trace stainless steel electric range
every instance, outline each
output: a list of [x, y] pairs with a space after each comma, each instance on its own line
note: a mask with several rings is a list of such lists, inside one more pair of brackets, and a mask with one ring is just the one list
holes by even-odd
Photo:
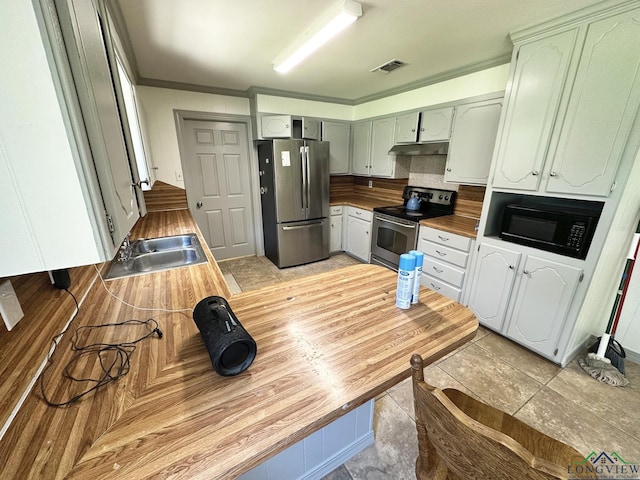
[[[373, 231], [371, 247], [371, 263], [381, 265], [397, 271], [398, 267], [400, 254], [416, 249], [419, 231], [419, 222], [424, 219], [453, 214], [456, 195], [455, 191], [437, 189], [412, 186], [405, 186], [403, 193], [403, 205], [374, 208], [373, 223]], [[408, 201], [416, 197], [420, 199], [417, 209], [407, 209], [408, 204], [413, 207], [416, 200]]]

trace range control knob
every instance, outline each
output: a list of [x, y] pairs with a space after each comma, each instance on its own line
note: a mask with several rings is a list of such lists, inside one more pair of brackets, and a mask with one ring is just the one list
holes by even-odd
[[443, 200], [441, 199], [443, 199], [443, 195], [441, 193], [439, 196], [439, 199]]

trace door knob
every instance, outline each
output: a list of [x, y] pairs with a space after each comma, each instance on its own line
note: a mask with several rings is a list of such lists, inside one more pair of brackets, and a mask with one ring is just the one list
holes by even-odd
[[198, 201], [196, 204], [196, 208], [200, 209], [200, 207], [201, 209], [203, 205], [202, 201]]

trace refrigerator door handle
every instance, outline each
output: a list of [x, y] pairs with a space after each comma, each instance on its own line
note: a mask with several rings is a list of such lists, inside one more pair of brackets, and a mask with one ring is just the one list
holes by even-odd
[[308, 223], [303, 224], [305, 225], [289, 226], [283, 226], [282, 229], [284, 231], [295, 230], [304, 229], [308, 227], [313, 225], [322, 224], [324, 220], [320, 220], [312, 222]]
[[304, 147], [305, 151], [306, 175], [306, 207], [307, 209], [305, 213], [307, 217], [309, 216], [310, 192], [309, 193], [311, 181], [311, 172], [309, 162], [309, 146], [307, 145]]
[[304, 211], [306, 216], [306, 211], [308, 199], [307, 192], [307, 170], [306, 172], [307, 163], [305, 160], [305, 147], [301, 145], [300, 150], [300, 154], [302, 175], [301, 202], [301, 206]]

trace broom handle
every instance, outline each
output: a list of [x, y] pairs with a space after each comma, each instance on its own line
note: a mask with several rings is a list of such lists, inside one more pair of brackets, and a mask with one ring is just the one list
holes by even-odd
[[617, 305], [614, 321], [610, 332], [611, 336], [615, 334], [622, 310], [630, 282], [631, 277], [634, 267], [636, 258], [637, 258], [640, 247], [640, 222], [634, 235], [632, 244], [627, 257], [627, 265], [625, 269], [626, 271], [623, 278], [623, 282], [622, 293], [620, 297], [620, 300]]

